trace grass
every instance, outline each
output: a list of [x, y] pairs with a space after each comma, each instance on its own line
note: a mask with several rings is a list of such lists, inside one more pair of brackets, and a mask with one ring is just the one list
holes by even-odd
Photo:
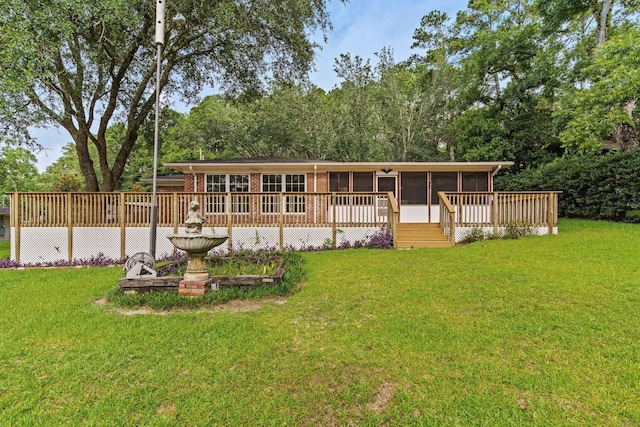
[[640, 425], [640, 263], [640, 226], [563, 219], [558, 236], [486, 241], [440, 250], [385, 251], [363, 249], [302, 254], [309, 269], [301, 289], [283, 304], [268, 299], [248, 310], [182, 311], [166, 315], [123, 316], [109, 307], [93, 305], [115, 289], [121, 268], [0, 271], [0, 425], [390, 425]]
[[10, 241], [4, 241], [0, 242], [0, 259], [5, 259], [10, 258]]

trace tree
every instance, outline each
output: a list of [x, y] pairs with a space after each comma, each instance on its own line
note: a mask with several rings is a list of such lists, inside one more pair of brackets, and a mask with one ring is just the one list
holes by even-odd
[[336, 132], [337, 137], [335, 148], [334, 160], [343, 161], [362, 161], [381, 160], [376, 158], [371, 158], [372, 148], [378, 144], [381, 136], [378, 131], [380, 127], [380, 106], [374, 102], [375, 90], [375, 82], [378, 77], [369, 60], [364, 60], [359, 56], [352, 57], [348, 54], [341, 54], [335, 61], [334, 70], [337, 76], [342, 79], [340, 87], [330, 91], [329, 96], [336, 112], [332, 125]]
[[[16, 117], [16, 124], [60, 125], [72, 135], [86, 189], [92, 191], [115, 189], [137, 140], [140, 128], [153, 110], [155, 95], [155, 47], [153, 43], [155, 16], [152, 2], [145, 0], [98, 0], [91, 2], [58, 0], [44, 3], [31, 0], [5, 0], [0, 6], [0, 117]], [[168, 5], [167, 16], [180, 13], [186, 17], [187, 25], [178, 26], [167, 20], [160, 88], [167, 93], [179, 92], [185, 100], [193, 100], [206, 83], [231, 92], [262, 86], [265, 73], [290, 80], [305, 74], [309, 69], [313, 56], [313, 45], [307, 38], [308, 31], [318, 28], [325, 30], [329, 26], [325, 0], [259, 0], [248, 2], [221, 0], [216, 2], [176, 0]], [[114, 120], [123, 122], [125, 131], [114, 159], [109, 163], [107, 129]], [[97, 157], [91, 157], [89, 146], [96, 147]], [[101, 178], [100, 183], [94, 162]]]
[[0, 140], [0, 193], [7, 193], [21, 191], [21, 192], [38, 190], [37, 179], [38, 175], [38, 171], [35, 165], [37, 159], [28, 149], [21, 147], [15, 147], [6, 140]]
[[[573, 63], [567, 63], [568, 68], [573, 65], [573, 79], [564, 86], [563, 95], [559, 100], [555, 115], [564, 127], [560, 135], [565, 147], [572, 152], [599, 152], [603, 141], [612, 138], [614, 143], [624, 152], [640, 145], [633, 115], [636, 109], [637, 87], [631, 75], [636, 73], [637, 64], [633, 55], [637, 55], [635, 47], [637, 32], [637, 14], [640, 3], [636, 0], [560, 0], [546, 1], [538, 0], [538, 6], [544, 18], [547, 31], [554, 34], [565, 34], [577, 26], [581, 30], [570, 47], [574, 50], [568, 57], [579, 58]], [[613, 34], [616, 40], [608, 40]]]
[[531, 0], [506, 0], [502, 1], [474, 0], [451, 21], [446, 14], [435, 11], [423, 17], [420, 28], [415, 31], [413, 48], [425, 48], [423, 56], [414, 55], [413, 61], [422, 65], [425, 99], [429, 101], [437, 124], [434, 128], [440, 136], [440, 145], [446, 145], [450, 159], [483, 161], [501, 159], [518, 161], [518, 168], [535, 165], [557, 155], [559, 142], [555, 136], [552, 108], [559, 77], [557, 54], [561, 47], [559, 43], [549, 39], [541, 32], [538, 14]]
[[640, 49], [637, 42], [640, 36], [640, 31], [636, 28], [624, 28], [605, 42], [595, 51], [592, 63], [582, 71], [590, 84], [582, 89], [568, 91], [562, 101], [557, 115], [569, 119], [560, 137], [566, 147], [575, 152], [597, 152], [602, 148], [602, 141], [612, 136], [623, 153], [639, 147], [639, 141], [636, 120], [633, 113], [637, 100], [640, 96]]

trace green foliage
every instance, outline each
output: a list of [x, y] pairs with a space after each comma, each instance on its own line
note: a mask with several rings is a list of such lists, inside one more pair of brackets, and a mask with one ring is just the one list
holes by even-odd
[[[154, 3], [144, 0], [103, 0], [88, 2], [34, 2], [26, 0], [6, 0], [0, 6], [0, 118], [10, 118], [13, 125], [55, 124], [67, 130], [74, 142], [86, 191], [114, 191], [126, 168], [128, 159], [137, 142], [140, 129], [150, 116], [155, 104], [156, 56]], [[225, 0], [212, 5], [206, 2], [175, 2], [167, 4], [167, 11], [159, 89], [169, 96], [177, 93], [185, 100], [193, 100], [205, 85], [237, 93], [244, 89], [255, 90], [263, 86], [266, 74], [286, 80], [301, 79], [310, 70], [315, 48], [307, 36], [315, 31], [324, 32], [329, 26], [325, 0], [253, 0], [250, 5], [240, 2]], [[117, 119], [126, 124], [114, 148], [105, 133]], [[170, 19], [179, 13], [186, 18], [187, 24], [180, 26]], [[90, 146], [96, 148], [97, 158], [90, 157]]]
[[[560, 100], [560, 107], [555, 115], [568, 122], [560, 137], [565, 146], [572, 152], [594, 153], [602, 149], [602, 141], [611, 137], [616, 127], [621, 124], [635, 128], [639, 125], [633, 114], [636, 102], [640, 94], [640, 48], [637, 41], [640, 37], [640, 29], [633, 27], [622, 27], [616, 34], [601, 45], [596, 51], [591, 64], [583, 69], [582, 73], [588, 85], [581, 89], [569, 89]], [[624, 151], [638, 146], [638, 132], [634, 131], [635, 139], [629, 147], [622, 141], [616, 140]]]
[[39, 188], [37, 179], [38, 175], [38, 171], [35, 165], [36, 161], [35, 155], [28, 149], [18, 146], [12, 146], [7, 140], [0, 139], [0, 194], [18, 191], [37, 191]]
[[566, 156], [536, 169], [530, 169], [516, 175], [506, 175], [496, 179], [494, 187], [498, 190], [516, 191], [547, 190], [559, 190], [563, 192], [559, 197], [559, 216], [595, 219], [606, 219], [622, 221], [634, 221], [636, 217], [626, 213], [640, 209], [640, 149], [627, 153], [615, 152], [600, 156], [584, 155]]
[[490, 238], [493, 235], [490, 233], [485, 233], [483, 229], [475, 227], [466, 231], [463, 237], [459, 243], [467, 244], [472, 243]]
[[534, 229], [528, 223], [512, 222], [514, 221], [508, 223], [505, 227], [504, 231], [500, 235], [500, 237], [506, 239], [520, 239], [518, 238], [529, 236], [534, 234]]

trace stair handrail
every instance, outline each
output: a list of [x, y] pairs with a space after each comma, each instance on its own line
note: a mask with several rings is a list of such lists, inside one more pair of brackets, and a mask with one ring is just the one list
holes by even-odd
[[[440, 206], [444, 208], [447, 211], [448, 215], [445, 219], [445, 215], [440, 215], [440, 226], [444, 229], [448, 228], [449, 234], [449, 240], [455, 245], [455, 235], [456, 219], [455, 210], [452, 204], [448, 198], [445, 192], [439, 190], [438, 195], [440, 202]], [[443, 208], [440, 213], [443, 213]]]
[[396, 226], [399, 221], [399, 209], [396, 198], [392, 192], [388, 192], [388, 223], [387, 227], [393, 238], [394, 249], [397, 249]]

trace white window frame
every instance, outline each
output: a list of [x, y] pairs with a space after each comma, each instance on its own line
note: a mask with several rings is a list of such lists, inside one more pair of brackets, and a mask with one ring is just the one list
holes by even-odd
[[[219, 193], [210, 196], [206, 196], [206, 214], [227, 214], [227, 194], [218, 194], [221, 193], [228, 193], [231, 198], [231, 205], [232, 213], [237, 214], [249, 214], [250, 210], [250, 203], [249, 196], [241, 194], [250, 192], [251, 185], [251, 179], [250, 174], [205, 174], [205, 192]], [[224, 182], [224, 191], [214, 192], [209, 189], [215, 185], [219, 185]], [[242, 182], [232, 182], [232, 177], [246, 177], [246, 183]], [[224, 179], [214, 183], [210, 183], [210, 177], [221, 177]], [[246, 190], [238, 191], [238, 185], [246, 186]]]
[[[261, 174], [261, 189], [263, 193], [283, 193], [285, 212], [287, 214], [306, 214], [306, 197], [300, 193], [306, 193], [307, 183], [307, 175], [303, 173], [289, 173], [285, 174]], [[280, 194], [270, 194], [262, 196], [261, 210], [263, 214], [276, 214], [280, 213]], [[265, 177], [279, 177], [279, 182], [265, 182]], [[302, 182], [293, 182], [295, 177], [302, 178]]]

